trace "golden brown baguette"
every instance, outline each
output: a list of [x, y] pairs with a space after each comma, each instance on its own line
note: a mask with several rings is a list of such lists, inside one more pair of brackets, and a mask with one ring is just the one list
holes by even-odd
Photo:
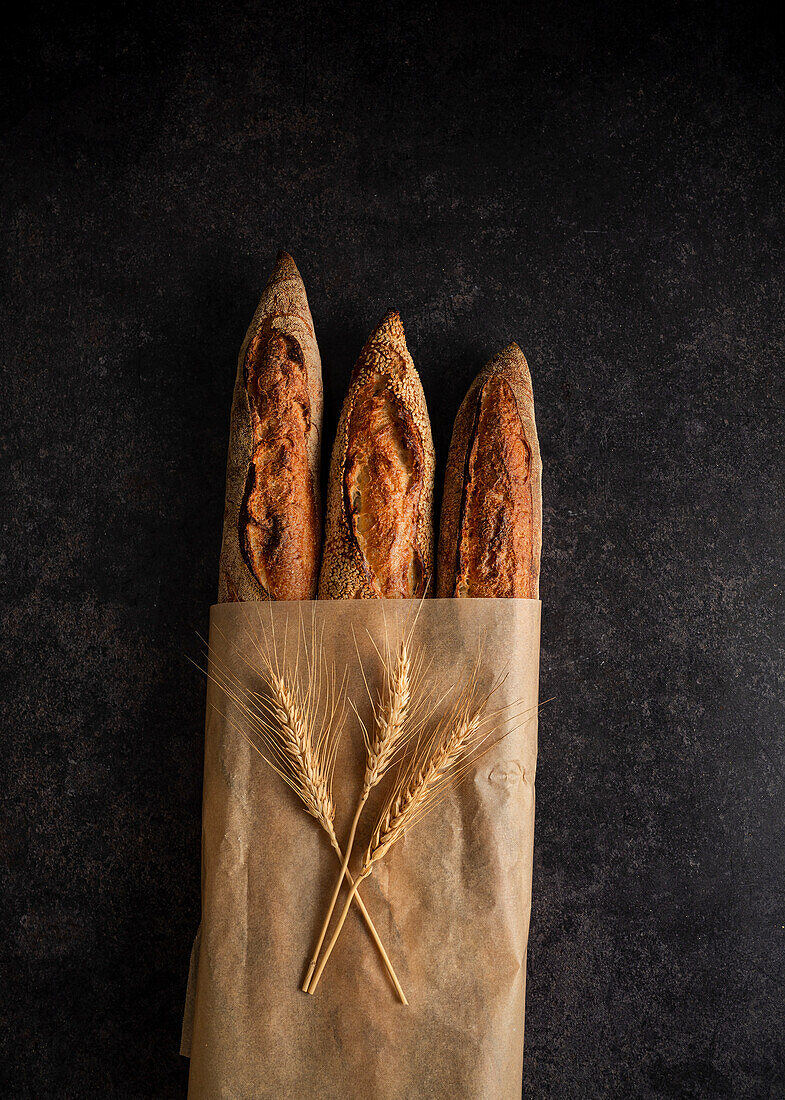
[[328, 485], [325, 543], [319, 588], [319, 599], [364, 598], [414, 598], [430, 592], [433, 567], [433, 526], [432, 517], [434, 454], [430, 425], [422, 386], [407, 347], [398, 311], [390, 311], [369, 338], [355, 366], [338, 425]]
[[456, 417], [448, 459], [440, 525], [438, 559], [438, 597], [538, 598], [542, 527], [541, 459], [535, 423], [531, 380], [527, 362], [519, 347], [513, 343], [494, 356], [473, 382]]
[[291, 256], [281, 251], [240, 350], [231, 417], [223, 538], [220, 563], [219, 602], [315, 598], [321, 537], [319, 498], [319, 465], [323, 398], [320, 357], [303, 281]]

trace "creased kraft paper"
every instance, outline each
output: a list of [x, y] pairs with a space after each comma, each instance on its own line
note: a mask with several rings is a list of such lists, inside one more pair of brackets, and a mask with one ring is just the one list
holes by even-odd
[[[358, 662], [358, 649], [372, 692], [382, 683], [375, 647], [396, 639], [419, 608], [413, 643], [425, 649], [430, 682], [441, 692], [467, 676], [481, 651], [480, 687], [505, 676], [491, 704], [523, 715], [437, 807], [392, 848], [360, 890], [410, 1001], [408, 1008], [398, 1002], [363, 922], [354, 906], [314, 997], [299, 990], [339, 866], [323, 832], [292, 793], [231, 724], [243, 720], [217, 686], [209, 683], [206, 727], [202, 857], [202, 922], [193, 950], [181, 1053], [190, 1056], [190, 1100], [292, 1098], [400, 1100], [404, 1098], [518, 1098], [521, 1090], [526, 959], [531, 896], [537, 721], [540, 602], [532, 600], [429, 600], [420, 605], [411, 601], [344, 601], [224, 604], [211, 608], [210, 642], [213, 655], [251, 688], [261, 691], [261, 681], [247, 666], [273, 632], [278, 650], [293, 659], [301, 624], [309, 636], [314, 627], [339, 675], [348, 670], [348, 694], [368, 722], [371, 709]], [[361, 783], [365, 754], [358, 722], [349, 708], [334, 783], [337, 834], [343, 843]], [[361, 819], [355, 851], [359, 859], [376, 818], [373, 798]]]

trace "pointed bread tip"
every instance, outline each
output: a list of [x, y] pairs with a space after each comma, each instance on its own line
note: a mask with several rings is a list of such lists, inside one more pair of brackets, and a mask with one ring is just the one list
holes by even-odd
[[374, 342], [386, 342], [399, 349], [406, 347], [404, 328], [398, 310], [395, 309], [388, 311], [371, 336]]
[[270, 281], [293, 277], [300, 278], [300, 273], [292, 257], [288, 252], [281, 250], [277, 255], [275, 264]]
[[515, 342], [512, 342], [504, 348], [500, 354], [509, 356], [526, 362], [525, 356], [519, 345]]
[[494, 355], [493, 355], [486, 366], [490, 367], [494, 366], [511, 368], [519, 371], [523, 373], [528, 373], [528, 363], [522, 350], [517, 343], [511, 342]]
[[368, 362], [369, 356], [381, 356], [383, 360], [387, 360], [396, 355], [402, 358], [405, 364], [411, 362], [406, 342], [404, 330], [398, 310], [393, 309], [387, 312], [378, 325], [372, 330], [354, 367], [351, 378], [352, 384]]

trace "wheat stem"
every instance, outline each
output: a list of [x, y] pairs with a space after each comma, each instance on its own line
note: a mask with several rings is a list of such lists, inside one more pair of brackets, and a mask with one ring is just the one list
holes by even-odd
[[[368, 931], [381, 957], [391, 981], [402, 1004], [408, 1005], [408, 1001], [381, 939], [361, 897], [355, 888], [354, 893], [354, 899], [365, 922]], [[333, 831], [330, 839], [335, 854], [345, 868], [344, 859], [340, 847]], [[355, 887], [355, 880], [347, 869], [345, 875], [351, 887]], [[313, 965], [302, 988], [304, 992], [308, 990], [308, 982], [313, 971]]]
[[361, 882], [370, 874], [370, 868], [361, 872], [354, 882], [350, 890], [332, 936], [313, 977], [308, 993], [313, 996], [327, 962], [338, 939], [353, 899], [357, 896], [357, 891]]
[[337, 900], [345, 877], [351, 881], [351, 876], [348, 871], [348, 865], [351, 855], [358, 824], [367, 796], [359, 799], [351, 826], [344, 855], [341, 861], [341, 868], [333, 890], [327, 912], [322, 924], [317, 942], [313, 952], [302, 988], [303, 992], [309, 992], [309, 987]]
[[409, 653], [406, 637], [399, 646], [395, 669], [390, 668], [389, 649], [385, 653], [386, 696], [375, 709], [376, 734], [371, 740], [364, 725], [362, 725], [367, 755], [363, 786], [352, 821], [341, 868], [334, 887], [302, 988], [305, 992], [310, 992], [310, 984], [348, 868], [360, 817], [371, 791], [381, 780], [391, 765], [405, 734], [413, 687]]

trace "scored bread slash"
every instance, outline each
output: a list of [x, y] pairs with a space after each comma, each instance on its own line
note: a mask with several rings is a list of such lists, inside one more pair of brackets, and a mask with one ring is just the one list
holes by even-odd
[[433, 565], [433, 504], [434, 452], [429, 418], [422, 386], [407, 347], [399, 312], [390, 311], [370, 336], [357, 361], [341, 413], [332, 454], [328, 487], [325, 543], [319, 586], [319, 599], [417, 598], [431, 594]]
[[281, 251], [240, 349], [232, 406], [218, 602], [313, 599], [316, 593], [321, 537], [319, 470], [323, 400], [320, 356], [303, 281], [291, 255]]
[[542, 532], [541, 459], [536, 428], [531, 379], [526, 358], [514, 342], [493, 357], [470, 386], [457, 415], [448, 457], [439, 536], [437, 590], [439, 597], [538, 598]]

